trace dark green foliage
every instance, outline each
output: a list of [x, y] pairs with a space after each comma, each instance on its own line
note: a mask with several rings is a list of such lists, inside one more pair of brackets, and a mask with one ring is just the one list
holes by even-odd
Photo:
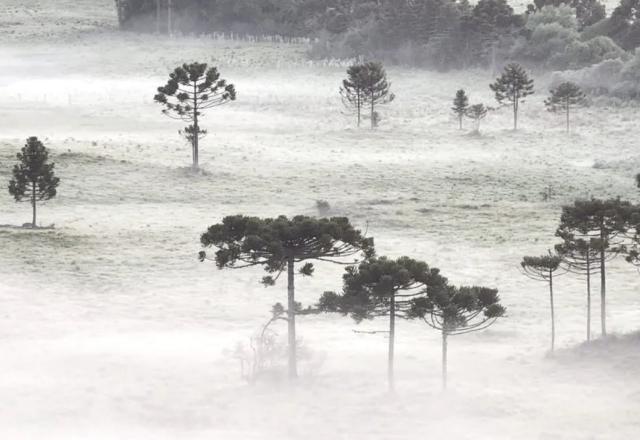
[[[364, 237], [361, 232], [353, 227], [347, 218], [339, 217], [318, 219], [304, 216], [297, 216], [290, 219], [284, 216], [263, 219], [239, 215], [225, 217], [222, 223], [210, 226], [201, 238], [202, 245], [206, 247], [214, 246], [218, 249], [215, 254], [215, 262], [219, 268], [235, 268], [262, 265], [268, 273], [278, 273], [282, 271], [291, 257], [296, 262], [319, 259], [327, 259], [355, 255], [362, 251], [369, 255], [374, 251], [372, 239]], [[202, 252], [201, 259], [205, 258], [206, 254]]]
[[453, 101], [453, 106], [451, 109], [458, 119], [459, 123], [459, 129], [462, 129], [462, 123], [463, 119], [466, 115], [469, 107], [469, 101], [468, 97], [463, 89], [459, 89], [456, 93], [456, 95]]
[[8, 189], [10, 194], [19, 202], [25, 200], [31, 202], [33, 215], [32, 222], [32, 227], [36, 228], [36, 206], [38, 201], [44, 201], [49, 200], [56, 196], [60, 179], [54, 175], [54, 163], [48, 163], [49, 154], [47, 149], [37, 137], [31, 137], [27, 139], [26, 144], [17, 155], [18, 164], [14, 166], [12, 173], [13, 177], [10, 181]]
[[578, 85], [572, 82], [563, 82], [555, 88], [551, 89], [549, 98], [545, 101], [545, 105], [549, 111], [556, 112], [563, 112], [566, 116], [566, 129], [569, 133], [570, 125], [570, 111], [575, 108], [586, 106], [586, 96]]
[[428, 325], [449, 335], [457, 335], [479, 330], [486, 328], [493, 323], [496, 319], [505, 315], [506, 310], [500, 303], [497, 289], [475, 286], [456, 287], [445, 284], [435, 286], [428, 286], [427, 295], [416, 298], [411, 301], [410, 316], [424, 319]]
[[236, 99], [235, 87], [220, 78], [220, 74], [215, 67], [208, 68], [207, 64], [194, 62], [177, 67], [171, 74], [167, 84], [158, 88], [154, 100], [164, 106], [162, 113], [172, 118], [181, 120], [189, 123], [183, 134], [191, 143], [193, 151], [193, 165], [196, 169], [199, 164], [199, 140], [207, 133], [199, 127], [199, 119], [205, 111], [225, 104]]
[[506, 66], [501, 76], [497, 78], [495, 82], [490, 85], [491, 90], [495, 93], [495, 97], [498, 103], [511, 105], [513, 109], [514, 119], [514, 130], [517, 129], [518, 115], [519, 104], [528, 96], [534, 94], [534, 81], [528, 77], [527, 73], [521, 65], [515, 63], [511, 63]]
[[609, 36], [615, 40], [624, 50], [632, 50], [640, 45], [640, 0], [621, 0], [619, 5], [615, 8], [611, 15], [607, 28]]
[[[411, 298], [421, 295], [427, 286], [446, 284], [446, 278], [442, 277], [438, 269], [429, 267], [427, 263], [407, 257], [402, 257], [394, 260], [383, 256], [368, 259], [357, 266], [346, 267], [346, 272], [343, 276], [343, 292], [340, 296], [331, 292], [324, 294], [319, 303], [320, 310], [328, 312], [336, 312], [351, 316], [357, 322], [383, 316], [389, 316], [392, 299], [396, 317], [405, 317], [411, 305]], [[396, 297], [403, 291], [401, 299]]]
[[480, 121], [486, 117], [490, 109], [485, 106], [481, 103], [479, 104], [475, 104], [469, 107], [465, 112], [465, 116], [473, 120], [475, 124], [475, 131], [479, 133], [480, 125]]
[[[365, 237], [361, 232], [352, 226], [347, 218], [339, 217], [318, 219], [304, 216], [297, 216], [290, 219], [284, 216], [264, 219], [237, 215], [223, 218], [222, 223], [210, 226], [201, 237], [201, 242], [204, 247], [216, 247], [215, 261], [218, 268], [243, 268], [261, 265], [269, 275], [263, 278], [263, 284], [267, 286], [274, 285], [283, 272], [287, 272], [288, 301], [287, 310], [289, 354], [289, 374], [291, 378], [297, 376], [296, 338], [295, 317], [301, 309], [295, 298], [294, 280], [296, 263], [305, 262], [299, 270], [300, 275], [311, 276], [315, 270], [312, 261], [342, 263], [343, 258], [359, 256], [370, 257], [374, 255], [373, 239]], [[203, 251], [198, 255], [201, 261], [207, 259], [207, 252]]]
[[534, 0], [534, 3], [527, 5], [527, 14], [534, 14], [546, 6], [551, 6], [556, 7], [565, 4], [576, 10], [576, 16], [580, 29], [590, 26], [602, 20], [606, 17], [606, 10], [605, 5], [596, 0]]

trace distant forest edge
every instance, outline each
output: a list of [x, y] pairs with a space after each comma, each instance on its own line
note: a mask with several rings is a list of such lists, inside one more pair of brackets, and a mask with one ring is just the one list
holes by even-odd
[[609, 15], [599, 0], [534, 0], [523, 13], [516, 13], [505, 0], [481, 0], [472, 6], [468, 0], [115, 0], [120, 26], [124, 29], [146, 32], [217, 33], [231, 33], [243, 35], [275, 35], [310, 38], [313, 42], [309, 52], [310, 58], [356, 58], [379, 59], [387, 62], [443, 69], [465, 68], [513, 61], [553, 70], [577, 70], [610, 60], [629, 62], [640, 43], [640, 0], [623, 0]]

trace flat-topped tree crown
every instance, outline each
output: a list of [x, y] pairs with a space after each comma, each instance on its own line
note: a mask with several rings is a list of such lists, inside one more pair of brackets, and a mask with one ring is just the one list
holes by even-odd
[[536, 256], [524, 256], [521, 265], [522, 268], [527, 275], [544, 279], [548, 279], [549, 273], [552, 273], [559, 269], [562, 259], [559, 255], [549, 254], [550, 255]]
[[[300, 308], [295, 299], [295, 289], [294, 284], [296, 263], [307, 262], [299, 269], [299, 274], [309, 276], [313, 274], [314, 268], [312, 261], [330, 262], [340, 264], [357, 263], [358, 259], [354, 258], [349, 262], [344, 261], [347, 257], [373, 257], [374, 250], [373, 238], [368, 238], [360, 231], [354, 228], [346, 217], [323, 218], [319, 219], [305, 216], [268, 218], [260, 218], [237, 215], [223, 218], [222, 223], [213, 225], [201, 236], [201, 242], [204, 247], [216, 247], [215, 261], [218, 268], [244, 268], [254, 266], [262, 266], [270, 275], [263, 278], [264, 285], [273, 285], [283, 272], [287, 272], [288, 297], [287, 310], [289, 357], [289, 375], [292, 379], [297, 376], [297, 366], [295, 317]], [[202, 251], [199, 255], [201, 261], [207, 259], [206, 251]]]
[[229, 84], [221, 77], [216, 67], [209, 68], [207, 64], [195, 62], [176, 67], [170, 75], [168, 81], [165, 86], [158, 87], [154, 100], [164, 106], [162, 113], [174, 119], [181, 120], [190, 124], [181, 132], [192, 145], [193, 153], [193, 165], [196, 169], [199, 164], [199, 142], [206, 134], [206, 130], [200, 129], [199, 118], [204, 115], [204, 111], [220, 106], [235, 100], [237, 95], [233, 84]]

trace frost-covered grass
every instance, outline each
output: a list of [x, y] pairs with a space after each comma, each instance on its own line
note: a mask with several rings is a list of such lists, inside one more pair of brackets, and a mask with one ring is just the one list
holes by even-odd
[[[473, 102], [491, 103], [492, 72], [477, 71], [442, 74], [399, 68], [388, 69], [397, 101], [383, 109], [380, 130], [355, 129], [336, 93], [345, 68], [327, 63], [312, 66], [304, 60], [304, 46], [269, 43], [250, 44], [191, 37], [172, 40], [102, 31], [83, 36], [64, 34], [63, 42], [35, 37], [0, 43], [0, 55], [10, 68], [0, 71], [0, 185], [8, 180], [15, 153], [28, 135], [37, 135], [50, 147], [60, 178], [59, 196], [38, 210], [42, 225], [56, 224], [51, 231], [0, 227], [0, 349], [5, 354], [0, 365], [0, 432], [3, 438], [305, 439], [350, 438], [403, 439], [433, 436], [460, 439], [633, 439], [640, 430], [636, 362], [625, 361], [630, 344], [612, 344], [614, 363], [608, 363], [606, 351], [579, 358], [570, 348], [583, 341], [585, 304], [582, 283], [567, 277], [557, 282], [558, 339], [563, 350], [556, 359], [547, 357], [548, 315], [546, 288], [521, 276], [517, 268], [521, 255], [544, 253], [551, 244], [561, 205], [581, 196], [637, 198], [633, 177], [640, 168], [635, 132], [638, 112], [632, 108], [593, 107], [576, 114], [574, 134], [566, 136], [562, 119], [544, 112], [542, 92], [523, 105], [522, 130], [512, 133], [507, 109], [489, 115], [477, 136], [458, 131], [448, 109], [456, 89], [466, 87]], [[226, 215], [318, 214], [316, 200], [328, 201], [331, 215], [346, 215], [376, 238], [379, 254], [414, 256], [438, 267], [456, 284], [480, 284], [499, 288], [509, 316], [484, 333], [454, 338], [450, 346], [451, 390], [440, 392], [439, 337], [419, 323], [400, 322], [397, 353], [398, 395], [387, 395], [385, 380], [385, 337], [354, 333], [355, 323], [335, 316], [301, 317], [298, 332], [321, 366], [292, 387], [271, 381], [248, 387], [228, 351], [245, 340], [264, 322], [272, 303], [285, 300], [284, 285], [262, 288], [260, 271], [218, 271], [211, 265], [196, 262], [200, 232]], [[179, 125], [161, 115], [151, 96], [177, 62], [195, 60], [213, 61], [238, 88], [238, 101], [208, 114], [201, 158], [205, 173], [189, 172], [190, 151], [177, 136]], [[640, 328], [639, 278], [636, 270], [618, 261], [611, 269], [608, 325], [620, 335]], [[310, 305], [324, 290], [340, 288], [341, 267], [320, 265], [314, 278], [298, 280], [299, 300]], [[0, 191], [0, 225], [21, 225], [30, 219], [29, 205], [17, 203]], [[359, 329], [374, 330], [387, 326], [383, 321], [362, 323]], [[546, 203], [541, 195], [550, 185], [556, 196]], [[547, 79], [537, 77], [541, 92]]]

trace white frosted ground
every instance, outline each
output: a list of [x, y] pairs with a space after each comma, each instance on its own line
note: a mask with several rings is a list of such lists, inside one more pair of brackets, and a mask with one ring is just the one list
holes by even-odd
[[[544, 112], [540, 93], [523, 105], [522, 130], [513, 134], [507, 110], [488, 116], [480, 137], [458, 132], [447, 108], [456, 88], [467, 87], [473, 102], [490, 103], [490, 72], [441, 74], [394, 68], [388, 70], [398, 101], [383, 110], [383, 126], [376, 132], [354, 129], [335, 95], [344, 67], [307, 66], [300, 54], [304, 48], [191, 39], [167, 40], [105, 34], [78, 35], [54, 44], [47, 40], [7, 40], [0, 48], [5, 69], [0, 70], [0, 180], [7, 182], [15, 153], [29, 134], [46, 139], [62, 181], [58, 198], [40, 209], [41, 224], [56, 223], [54, 232], [0, 228], [0, 351], [0, 434], [6, 439], [327, 439], [444, 437], [456, 439], [625, 439], [640, 436], [637, 339], [581, 356], [576, 351], [548, 359], [548, 311], [545, 287], [521, 277], [516, 267], [522, 255], [543, 253], [551, 244], [561, 205], [583, 195], [637, 197], [632, 176], [640, 170], [635, 109], [594, 107], [578, 114], [574, 135], [564, 135], [562, 120]], [[228, 214], [316, 214], [317, 199], [329, 200], [333, 214], [348, 216], [375, 237], [380, 254], [415, 256], [437, 266], [456, 284], [475, 283], [499, 288], [509, 316], [484, 333], [454, 338], [450, 348], [451, 390], [440, 392], [439, 336], [418, 323], [400, 322], [397, 355], [398, 393], [388, 396], [385, 383], [385, 338], [353, 333], [357, 326], [348, 319], [332, 316], [301, 317], [298, 331], [314, 359], [296, 386], [267, 382], [252, 387], [240, 381], [238, 363], [224, 352], [247, 339], [266, 318], [273, 302], [284, 300], [284, 284], [268, 289], [259, 286], [262, 271], [221, 271], [196, 261], [199, 233]], [[214, 60], [239, 90], [239, 101], [205, 117], [210, 132], [201, 153], [205, 175], [189, 174], [189, 151], [175, 133], [180, 126], [163, 117], [151, 96], [177, 62], [195, 59]], [[634, 269], [618, 261], [610, 271], [609, 330], [621, 334], [640, 329], [639, 277]], [[584, 340], [583, 283], [566, 277], [557, 283], [558, 345], [567, 350]], [[324, 265], [313, 279], [298, 280], [298, 298], [309, 305], [325, 290], [340, 288], [340, 268]], [[31, 219], [28, 206], [15, 204], [4, 190], [0, 195], [0, 224], [19, 225]], [[558, 196], [544, 203], [540, 194], [550, 184]], [[362, 329], [384, 329], [382, 321], [361, 324]]]

